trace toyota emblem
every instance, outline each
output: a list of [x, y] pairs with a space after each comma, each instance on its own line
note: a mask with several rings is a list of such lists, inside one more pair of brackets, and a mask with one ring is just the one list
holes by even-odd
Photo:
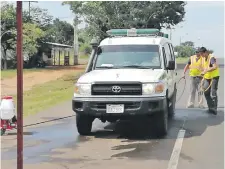
[[120, 93], [121, 89], [121, 87], [119, 86], [112, 86], [112, 92], [116, 93]]

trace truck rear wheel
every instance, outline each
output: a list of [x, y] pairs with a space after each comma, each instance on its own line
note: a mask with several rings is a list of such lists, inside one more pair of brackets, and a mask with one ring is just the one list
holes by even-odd
[[91, 132], [92, 127], [92, 123], [94, 120], [94, 118], [87, 115], [84, 115], [76, 114], [76, 122], [78, 133], [81, 135], [89, 135]]
[[156, 135], [160, 137], [165, 136], [167, 134], [168, 126], [168, 106], [167, 102], [165, 102], [164, 109], [164, 111], [158, 113], [158, 115], [156, 112], [155, 121], [155, 127]]

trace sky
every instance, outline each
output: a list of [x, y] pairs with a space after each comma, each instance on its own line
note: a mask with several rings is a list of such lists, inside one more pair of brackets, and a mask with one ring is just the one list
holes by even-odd
[[[172, 41], [174, 46], [179, 45], [180, 42], [191, 41], [195, 42], [195, 46], [203, 46], [209, 49], [214, 50], [214, 55], [218, 57], [224, 57], [224, 28], [225, 30], [224, 23], [224, 9], [225, 5], [223, 1], [188, 1], [185, 7], [186, 14], [183, 22], [175, 26], [172, 32]], [[42, 8], [48, 9], [50, 16], [51, 14], [54, 18], [58, 18], [64, 20], [70, 23], [74, 22], [73, 21], [73, 14], [70, 10], [69, 5], [61, 5], [63, 1], [38, 1], [38, 3], [33, 2], [30, 6], [38, 6]], [[25, 9], [28, 9], [28, 1], [23, 3]], [[80, 27], [84, 27], [84, 24], [81, 24]], [[168, 33], [171, 31], [163, 30]]]

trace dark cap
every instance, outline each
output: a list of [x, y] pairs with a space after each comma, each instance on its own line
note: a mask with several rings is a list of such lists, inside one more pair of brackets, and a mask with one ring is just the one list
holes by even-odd
[[200, 47], [202, 48], [198, 49], [198, 51], [203, 53], [207, 52], [207, 49], [204, 47]]

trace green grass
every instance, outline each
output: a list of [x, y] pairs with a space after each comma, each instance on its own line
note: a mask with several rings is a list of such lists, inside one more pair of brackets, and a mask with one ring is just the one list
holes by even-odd
[[[31, 90], [27, 91], [24, 92], [23, 96], [23, 100], [24, 106], [23, 105], [24, 112], [24, 117], [35, 114], [41, 111], [45, 110], [45, 109], [58, 104], [64, 101], [71, 99], [73, 95], [74, 85], [76, 79], [84, 72], [81, 70], [71, 74], [69, 74], [63, 77], [56, 80], [50, 81], [46, 83], [39, 85], [33, 86]], [[16, 95], [13, 97], [16, 98], [16, 96]], [[16, 99], [15, 99], [15, 103], [16, 101]]]
[[187, 63], [189, 58], [190, 57], [184, 57], [186, 58], [181, 57], [177, 57], [179, 58], [176, 58], [177, 63]]
[[[15, 77], [17, 74], [17, 69], [9, 69], [7, 70], [1, 70], [1, 79], [10, 78]], [[46, 69], [23, 69], [23, 73], [25, 74], [26, 73], [35, 72], [39, 72], [44, 70]]]
[[80, 59], [89, 59], [89, 56], [91, 55], [82, 55], [81, 54]]

